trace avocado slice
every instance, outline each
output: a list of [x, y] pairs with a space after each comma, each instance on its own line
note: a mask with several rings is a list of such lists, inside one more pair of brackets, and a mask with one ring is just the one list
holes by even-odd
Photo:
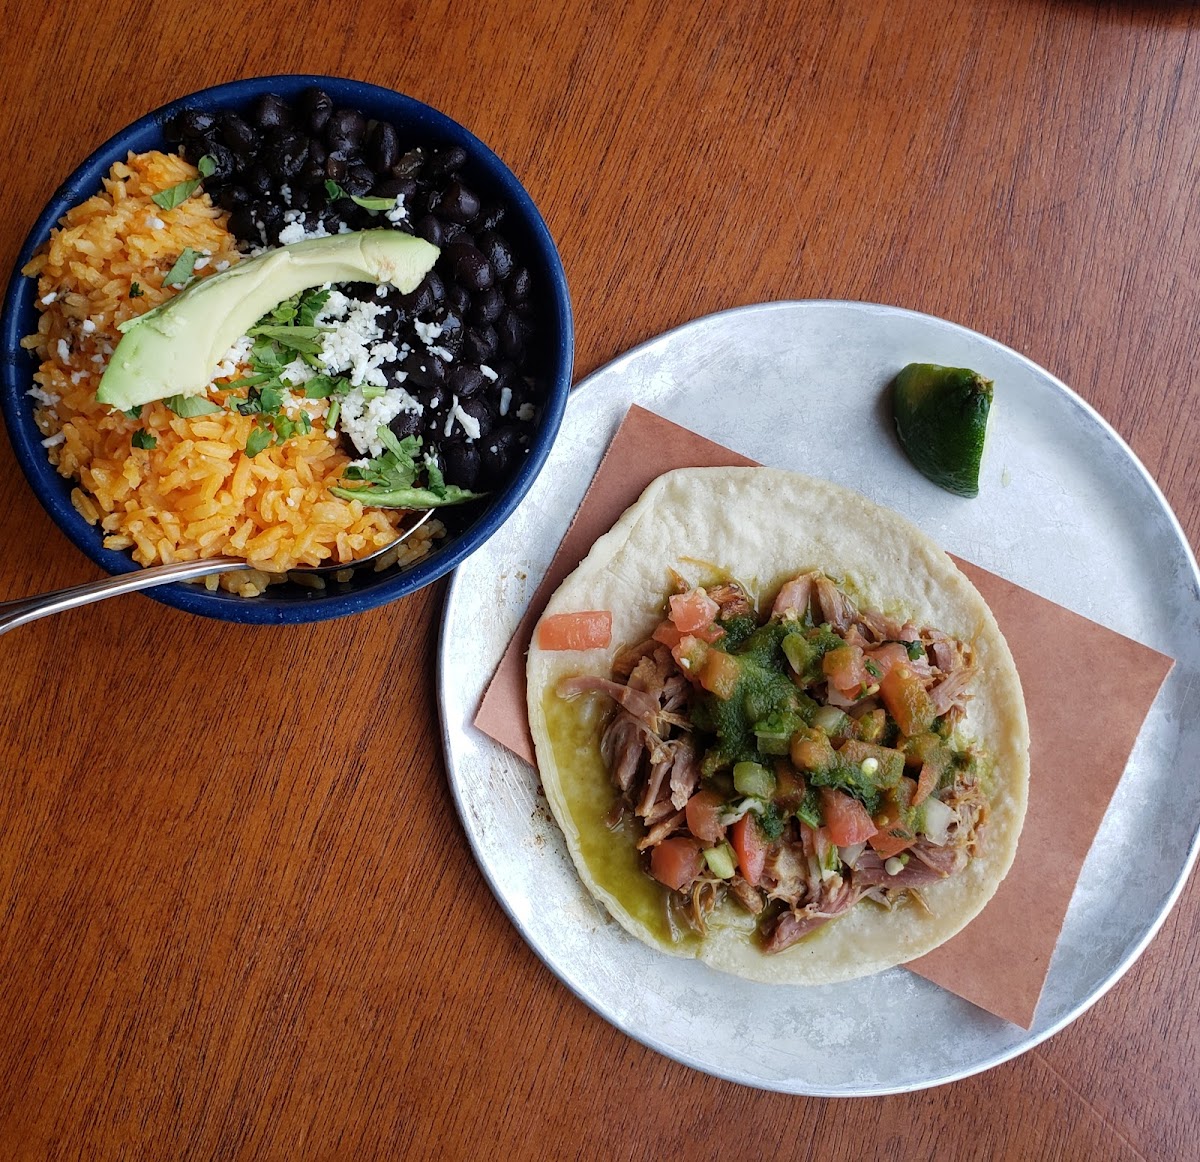
[[416, 288], [438, 258], [438, 249], [423, 239], [394, 230], [372, 230], [301, 241], [274, 249], [240, 262], [224, 272], [200, 279], [164, 304], [121, 325], [123, 334], [100, 381], [96, 399], [124, 411], [172, 395], [204, 394], [218, 364], [235, 341], [278, 304], [308, 288], [337, 282], [366, 281], [391, 284], [407, 294]]

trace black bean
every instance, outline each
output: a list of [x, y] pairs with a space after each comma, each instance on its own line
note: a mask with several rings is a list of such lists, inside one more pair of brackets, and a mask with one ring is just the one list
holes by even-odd
[[474, 445], [466, 442], [453, 442], [444, 446], [441, 450], [442, 469], [445, 480], [450, 483], [472, 491], [477, 484], [480, 470], [480, 455]]
[[456, 358], [461, 350], [463, 338], [463, 325], [460, 317], [451, 311], [444, 314], [439, 321], [441, 329], [436, 344], [450, 351]]
[[401, 301], [401, 306], [409, 318], [413, 318], [431, 311], [435, 305], [431, 290], [426, 279], [412, 292], [404, 296]]
[[443, 216], [454, 222], [465, 224], [472, 222], [478, 215], [480, 207], [479, 198], [456, 178], [449, 183], [441, 193], [440, 210]]
[[392, 167], [392, 175], [396, 177], [416, 177], [424, 167], [425, 157], [423, 150], [419, 147], [405, 152]]
[[340, 108], [332, 113], [325, 125], [324, 132], [331, 149], [337, 147], [332, 143], [336, 140], [344, 141], [356, 148], [362, 144], [366, 131], [366, 120], [359, 110]]
[[311, 190], [299, 185], [294, 185], [290, 187], [290, 207], [297, 209], [305, 209], [309, 204], [312, 197]]
[[505, 301], [501, 291], [494, 285], [478, 293], [474, 298], [470, 313], [471, 322], [478, 324], [488, 324], [495, 323], [505, 309]]
[[440, 358], [424, 350], [410, 352], [403, 365], [409, 381], [418, 387], [430, 389], [439, 388], [444, 384], [446, 376], [446, 365]]
[[243, 205], [233, 210], [228, 221], [228, 228], [239, 240], [249, 241], [257, 245], [261, 241], [259, 236], [254, 209], [249, 205]]
[[514, 426], [506, 424], [493, 430], [485, 440], [481, 440], [478, 445], [480, 456], [480, 483], [485, 487], [494, 487], [503, 482], [508, 472], [510, 465], [518, 454], [520, 442], [518, 432]]
[[452, 146], [435, 152], [429, 160], [428, 170], [431, 175], [436, 177], [445, 176], [455, 172], [466, 162], [467, 158], [466, 150], [458, 146]]
[[389, 428], [398, 439], [403, 439], [408, 436], [415, 435], [420, 431], [421, 423], [421, 414], [414, 411], [401, 411], [389, 424]]
[[204, 154], [211, 158], [214, 166], [212, 173], [206, 180], [212, 186], [217, 186], [234, 175], [236, 168], [236, 162], [232, 151], [218, 141], [212, 141], [205, 144]]
[[445, 295], [445, 285], [439, 273], [435, 269], [429, 271], [424, 280], [428, 287], [429, 293], [431, 295], [434, 305], [439, 305], [444, 301]]
[[313, 87], [301, 93], [298, 103], [299, 109], [309, 131], [315, 134], [321, 132], [332, 115], [333, 103], [329, 95], [319, 88]]
[[440, 221], [434, 215], [426, 214], [414, 223], [414, 230], [416, 234], [435, 246], [441, 247], [445, 239]]
[[483, 230], [493, 230], [503, 221], [505, 214], [505, 206], [493, 204], [485, 206], [481, 209], [479, 225]]
[[209, 131], [214, 125], [216, 118], [214, 114], [203, 110], [193, 109], [185, 109], [174, 118], [173, 126], [180, 137], [200, 137]]
[[532, 280], [528, 267], [520, 267], [514, 270], [504, 288], [505, 296], [510, 303], [515, 305], [524, 302], [529, 299], [532, 285]]
[[276, 129], [290, 126], [292, 118], [291, 111], [287, 103], [276, 94], [268, 93], [257, 98], [251, 108], [251, 118], [261, 129]]
[[525, 325], [518, 315], [510, 309], [504, 312], [496, 325], [496, 329], [501, 349], [505, 355], [514, 360], [518, 360], [524, 355], [526, 335]]
[[244, 176], [244, 180], [251, 193], [257, 195], [264, 195], [271, 189], [271, 178], [265, 166], [260, 163], [255, 163], [248, 168]]
[[221, 116], [221, 135], [223, 142], [237, 154], [249, 155], [258, 144], [258, 135], [250, 125], [235, 112], [227, 112]]
[[513, 271], [514, 263], [511, 249], [504, 237], [494, 230], [488, 229], [479, 235], [476, 243], [491, 265], [497, 282], [502, 282], [510, 277]]
[[493, 429], [496, 422], [496, 418], [492, 408], [482, 395], [465, 399], [460, 398], [459, 405], [462, 411], [467, 415], [476, 420], [479, 425], [479, 439], [485, 439]]
[[498, 344], [498, 338], [495, 330], [490, 326], [468, 329], [464, 337], [463, 350], [464, 357], [476, 363], [484, 364], [495, 355]]
[[448, 382], [449, 388], [463, 400], [477, 393], [484, 385], [485, 376], [477, 368], [464, 364], [460, 364], [451, 371]]
[[220, 191], [216, 200], [222, 208], [232, 210], [249, 202], [251, 196], [249, 191], [243, 186], [230, 184], [223, 187]]
[[269, 173], [281, 180], [290, 179], [299, 173], [307, 159], [308, 140], [301, 135], [289, 131], [280, 136], [275, 143], [264, 150], [265, 160]]
[[322, 142], [316, 138], [310, 137], [308, 140], [308, 162], [323, 166], [328, 156], [328, 152]]
[[365, 157], [377, 174], [387, 176], [400, 158], [399, 138], [393, 125], [387, 122], [376, 122], [368, 132]]
[[367, 194], [374, 184], [375, 175], [367, 164], [361, 161], [355, 161], [348, 164], [345, 176], [341, 183], [346, 192], [353, 196], [362, 196]]
[[284, 225], [283, 212], [278, 206], [269, 203], [262, 206], [259, 213], [266, 244], [273, 245], [277, 243], [279, 234]]
[[337, 154], [330, 154], [327, 158], [325, 164], [325, 171], [326, 177], [332, 180], [340, 182], [345, 177], [347, 170], [347, 164], [343, 157]]
[[443, 235], [445, 243], [460, 240], [471, 242], [471, 237], [467, 231], [467, 226], [444, 219], [442, 220], [443, 230]]
[[403, 179], [387, 177], [382, 179], [376, 180], [371, 190], [371, 196], [394, 198], [398, 195], [403, 195], [407, 182]]
[[453, 282], [447, 289], [447, 295], [446, 300], [448, 308], [460, 317], [467, 313], [471, 305], [471, 297], [469, 292], [464, 288]]
[[493, 272], [486, 258], [475, 246], [465, 242], [451, 242], [445, 249], [446, 256], [452, 265], [455, 279], [469, 290], [474, 291], [484, 290], [493, 284]]
[[294, 181], [293, 188], [299, 187], [316, 192], [323, 193], [323, 184], [326, 179], [324, 165], [315, 161], [311, 155]]

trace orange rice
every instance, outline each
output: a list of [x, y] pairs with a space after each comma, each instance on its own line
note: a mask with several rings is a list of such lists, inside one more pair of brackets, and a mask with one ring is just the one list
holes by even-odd
[[[153, 203], [150, 195], [198, 175], [194, 167], [176, 155], [148, 152], [114, 164], [100, 192], [70, 211], [23, 273], [38, 277], [39, 331], [22, 342], [42, 360], [35, 376], [35, 419], [48, 444], [48, 457], [62, 476], [78, 481], [71, 498], [78, 512], [103, 530], [105, 548], [126, 549], [143, 565], [226, 555], [245, 557], [263, 573], [223, 575], [222, 585], [251, 597], [294, 566], [353, 561], [393, 541], [404, 513], [334, 497], [327, 489], [340, 481], [349, 459], [324, 432], [324, 403], [309, 403], [314, 429], [248, 457], [243, 449], [256, 421], [233, 410], [181, 419], [159, 401], [143, 407], [137, 420], [95, 401], [99, 379], [119, 339], [118, 324], [167, 300], [176, 292], [162, 281], [186, 246], [201, 254], [195, 274], [200, 278], [239, 260], [235, 237], [226, 228], [227, 216], [201, 191], [168, 211]], [[403, 564], [426, 554], [444, 529], [430, 520], [400, 550]], [[133, 448], [130, 437], [141, 427], [157, 439], [153, 450]], [[246, 390], [223, 391], [215, 384], [209, 398], [230, 407]], [[131, 298], [134, 283], [142, 293]]]

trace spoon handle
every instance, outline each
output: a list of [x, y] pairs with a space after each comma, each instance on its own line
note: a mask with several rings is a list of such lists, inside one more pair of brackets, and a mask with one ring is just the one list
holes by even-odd
[[36, 619], [111, 597], [164, 584], [215, 574], [250, 569], [250, 565], [243, 559], [224, 557], [154, 566], [45, 594], [0, 603], [0, 634]]

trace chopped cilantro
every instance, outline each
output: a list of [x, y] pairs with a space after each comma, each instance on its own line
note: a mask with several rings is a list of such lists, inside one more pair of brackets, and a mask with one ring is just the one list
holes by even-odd
[[397, 200], [393, 197], [378, 197], [351, 195], [334, 180], [327, 179], [324, 184], [330, 202], [347, 198], [361, 207], [373, 212], [387, 211], [395, 207]]
[[882, 672], [874, 661], [868, 658], [865, 662], [865, 668], [872, 677], [878, 678], [882, 676]]
[[144, 296], [144, 292], [137, 281], [132, 281], [129, 292], [129, 298], [131, 299]]
[[203, 396], [197, 395], [173, 395], [162, 400], [165, 406], [175, 414], [183, 418], [189, 418], [222, 411], [220, 406]]
[[192, 277], [195, 263], [199, 256], [198, 252], [186, 246], [163, 280], [163, 286], [176, 286], [180, 287], [187, 283]]
[[151, 450], [155, 448], [157, 443], [157, 437], [144, 429], [138, 429], [132, 434], [131, 441], [133, 447], [142, 449]]
[[143, 405], [137, 405], [124, 411], [124, 414], [131, 419], [138, 419], [140, 418]]
[[[439, 471], [432, 475], [428, 461], [424, 459], [418, 464], [417, 457], [421, 447], [421, 437], [411, 435], [400, 441], [386, 426], [380, 425], [376, 434], [385, 448], [381, 456], [368, 460], [365, 465], [351, 465], [345, 470], [344, 479], [363, 482], [364, 487], [351, 489], [336, 487], [329, 489], [333, 494], [346, 499], [356, 499], [373, 507], [427, 508], [464, 503], [481, 495], [454, 485], [446, 485]], [[423, 488], [416, 483], [423, 469], [429, 484]], [[435, 480], [439, 487], [435, 490]]]
[[924, 650], [922, 644], [918, 641], [906, 642], [905, 644], [909, 659], [918, 660], [924, 655]]
[[263, 426], [256, 426], [247, 438], [245, 450], [247, 455], [253, 458], [273, 442], [274, 436], [270, 428]]
[[215, 172], [216, 164], [213, 158], [205, 154], [199, 160], [197, 167], [201, 176], [197, 178], [184, 180], [152, 195], [151, 200], [161, 208], [169, 210], [175, 208], [191, 197], [200, 186], [203, 179]]
[[349, 380], [341, 377], [335, 377], [327, 375], [316, 375], [302, 386], [304, 398], [315, 399], [327, 398], [332, 395], [342, 395], [348, 392], [351, 386]]
[[761, 831], [768, 840], [773, 841], [779, 838], [784, 828], [784, 818], [776, 804], [771, 801], [766, 807], [762, 813], [758, 815], [758, 824]]

